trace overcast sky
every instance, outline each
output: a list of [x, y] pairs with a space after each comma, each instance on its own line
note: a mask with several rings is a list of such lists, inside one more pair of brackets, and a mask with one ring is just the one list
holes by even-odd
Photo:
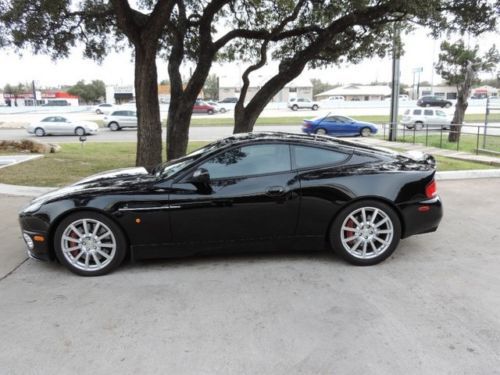
[[[11, 51], [5, 50], [0, 51], [0, 88], [7, 83], [14, 84], [20, 82], [36, 81], [39, 86], [48, 86], [71, 85], [82, 79], [89, 81], [93, 79], [101, 79], [107, 84], [129, 85], [133, 84], [133, 63], [130, 51], [119, 53], [112, 53], [100, 64], [82, 57], [81, 51], [75, 49], [69, 58], [54, 62], [49, 57], [41, 55], [36, 56], [24, 51], [24, 56], [20, 57]], [[422, 80], [432, 81], [436, 84], [440, 82], [440, 77], [433, 73], [432, 65], [436, 62], [439, 51], [440, 40], [436, 41], [429, 37], [424, 30], [417, 30], [411, 34], [403, 36], [405, 54], [401, 59], [401, 79], [403, 83], [411, 84], [413, 77], [413, 69], [417, 67], [423, 67]], [[319, 78], [327, 82], [345, 84], [353, 82], [362, 83], [369, 83], [375, 81], [390, 81], [391, 73], [391, 62], [390, 58], [383, 59], [373, 58], [356, 65], [350, 65], [319, 70], [308, 70], [302, 73], [306, 78]], [[232, 64], [220, 65], [216, 64], [213, 68], [213, 72], [228, 79], [237, 79], [245, 65]], [[482, 50], [487, 50], [491, 45], [500, 40], [500, 33], [489, 33], [476, 40], [472, 38], [467, 41], [471, 44], [479, 43]], [[168, 78], [167, 73], [167, 65], [163, 60], [157, 59], [159, 80]], [[277, 62], [257, 73], [264, 76], [272, 74], [276, 70]], [[189, 71], [189, 65], [183, 68], [186, 76]], [[495, 74], [486, 74], [483, 78], [495, 77]]]

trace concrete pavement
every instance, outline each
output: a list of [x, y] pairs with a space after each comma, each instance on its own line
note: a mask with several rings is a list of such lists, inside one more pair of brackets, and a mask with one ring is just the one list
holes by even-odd
[[[186, 259], [154, 261], [124, 266], [108, 277], [82, 278], [65, 271], [61, 266], [29, 260], [0, 282], [0, 374], [158, 374], [450, 374], [500, 374], [500, 254], [498, 245], [500, 230], [498, 194], [499, 180], [480, 180], [438, 182], [438, 189], [444, 200], [445, 216], [438, 232], [404, 239], [393, 256], [376, 267], [354, 267], [329, 254], [287, 253], [263, 255], [197, 257]], [[16, 211], [26, 198], [0, 196], [2, 240], [0, 261], [2, 275], [23, 261], [25, 254], [15, 218]]]

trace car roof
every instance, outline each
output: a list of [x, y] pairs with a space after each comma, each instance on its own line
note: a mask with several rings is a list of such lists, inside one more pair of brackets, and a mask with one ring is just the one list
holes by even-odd
[[228, 147], [237, 144], [241, 144], [267, 142], [287, 142], [305, 145], [305, 146], [328, 147], [333, 147], [347, 151], [351, 151], [355, 150], [382, 154], [387, 156], [395, 154], [391, 151], [372, 147], [353, 142], [327, 136], [279, 132], [256, 132], [254, 133], [241, 133], [216, 141], [213, 145], [218, 149]]

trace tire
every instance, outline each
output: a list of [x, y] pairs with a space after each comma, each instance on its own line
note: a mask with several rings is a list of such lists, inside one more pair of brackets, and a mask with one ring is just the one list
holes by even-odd
[[220, 111], [220, 113], [225, 113], [226, 111], [226, 109], [225, 108], [221, 108]]
[[86, 133], [85, 129], [81, 127], [77, 127], [75, 130], [75, 135], [80, 136], [82, 136], [86, 134]]
[[[96, 212], [81, 211], [72, 214], [63, 219], [56, 229], [54, 237], [54, 247], [56, 256], [60, 263], [62, 264], [72, 272], [82, 276], [99, 276], [109, 273], [121, 264], [127, 252], [127, 243], [124, 234], [116, 223], [104, 215]], [[67, 240], [69, 238], [75, 238], [75, 241]], [[102, 242], [98, 239], [102, 236]], [[97, 226], [97, 232], [94, 232]], [[67, 250], [74, 248], [74, 250]]]
[[444, 107], [449, 108], [453, 105], [450, 103], [446, 103]]
[[208, 109], [210, 110], [207, 110], [207, 114], [212, 115], [214, 114], [214, 111], [212, 109]]
[[360, 130], [360, 135], [363, 137], [367, 137], [371, 135], [371, 129], [367, 127], [365, 127]]
[[103, 114], [103, 112], [99, 109], [97, 109], [96, 112], [96, 114]]
[[414, 129], [418, 131], [418, 130], [422, 130], [424, 126], [424, 124], [422, 122], [418, 121], [416, 123], [415, 121], [414, 128]]
[[290, 108], [294, 111], [297, 111], [299, 107], [296, 105], [294, 105]]
[[[352, 264], [363, 266], [373, 265], [381, 262], [390, 256], [397, 247], [401, 236], [401, 224], [397, 214], [392, 208], [382, 202], [370, 200], [365, 200], [356, 202], [343, 209], [334, 220], [330, 229], [329, 238], [331, 246], [336, 253]], [[375, 212], [375, 222], [371, 223], [372, 216]], [[363, 220], [363, 211], [366, 218], [366, 220]], [[352, 228], [352, 231], [347, 230], [344, 228]]]
[[426, 106], [424, 107], [430, 107], [432, 106], [428, 103], [424, 105]]
[[112, 123], [108, 124], [108, 128], [112, 131], [116, 131], [121, 130], [121, 128], [118, 123], [114, 122], [110, 122]]
[[322, 128], [318, 128], [317, 130], [316, 128], [315, 134], [320, 135], [326, 135], [327, 133], [326, 129]]
[[45, 136], [46, 133], [45, 132], [43, 128], [36, 128], [34, 132], [34, 133], [37, 137], [41, 137]]
[[314, 111], [318, 110], [319, 106], [318, 108], [318, 105], [313, 105], [311, 109]]

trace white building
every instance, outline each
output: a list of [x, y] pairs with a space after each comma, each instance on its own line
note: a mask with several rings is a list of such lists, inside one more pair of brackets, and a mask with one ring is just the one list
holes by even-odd
[[342, 96], [347, 101], [361, 101], [382, 100], [386, 97], [391, 95], [391, 87], [384, 85], [366, 85], [351, 84], [336, 88], [320, 93], [314, 98], [318, 100], [327, 99], [332, 96]]
[[[313, 86], [310, 80], [299, 76], [288, 84], [273, 97], [272, 102], [287, 102], [291, 98], [303, 98], [312, 99], [312, 90]], [[235, 80], [223, 76], [219, 78], [219, 99], [221, 100], [228, 97], [239, 97], [242, 83], [241, 84], [241, 79]], [[264, 77], [260, 76], [251, 79], [249, 88], [246, 97], [246, 101], [251, 100], [264, 84], [268, 81], [270, 77]]]

